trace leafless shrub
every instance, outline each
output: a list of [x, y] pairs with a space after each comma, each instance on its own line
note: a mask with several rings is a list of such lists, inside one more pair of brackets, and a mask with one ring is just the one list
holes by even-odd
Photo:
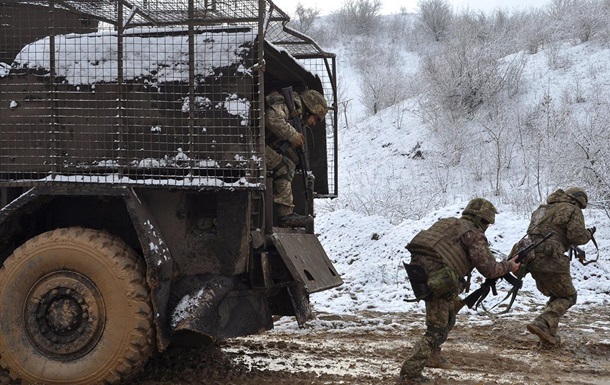
[[295, 12], [295, 19], [291, 21], [291, 26], [301, 32], [307, 34], [311, 31], [314, 24], [319, 17], [320, 13], [320, 10], [316, 8], [308, 8], [304, 6], [299, 2], [297, 5]]
[[420, 0], [418, 3], [421, 24], [431, 33], [435, 41], [440, 41], [444, 39], [448, 32], [453, 16], [452, 9], [447, 0]]
[[382, 5], [381, 0], [346, 0], [338, 11], [333, 14], [333, 19], [343, 33], [350, 35], [373, 35], [378, 24], [379, 20], [379, 14]]
[[353, 63], [356, 70], [359, 75], [360, 102], [366, 107], [368, 112], [374, 115], [380, 111], [406, 99], [408, 90], [407, 76], [404, 72], [400, 53], [395, 46], [381, 44], [375, 40], [369, 38], [359, 43], [356, 47], [356, 58]]

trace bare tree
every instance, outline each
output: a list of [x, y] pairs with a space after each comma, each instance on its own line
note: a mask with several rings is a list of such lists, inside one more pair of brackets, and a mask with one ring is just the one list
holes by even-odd
[[299, 2], [297, 5], [295, 12], [296, 19], [291, 23], [293, 27], [301, 32], [306, 33], [310, 32], [311, 29], [315, 22], [318, 18], [320, 14], [320, 10], [316, 8], [308, 8], [304, 6]]
[[431, 32], [436, 42], [437, 41], [441, 41], [446, 35], [452, 20], [453, 14], [452, 9], [447, 0], [420, 0], [418, 4], [422, 24]]
[[508, 114], [508, 111], [502, 110], [497, 110], [492, 114], [485, 114], [481, 119], [477, 119], [477, 121], [483, 129], [484, 138], [482, 142], [486, 144], [489, 149], [490, 157], [486, 158], [491, 177], [492, 188], [496, 196], [501, 194], [502, 182], [504, 178], [503, 172], [510, 169], [513, 160], [516, 137], [515, 133], [516, 129], [515, 123], [510, 116], [503, 116], [503, 114]]
[[603, 13], [603, 6], [598, 0], [582, 0], [574, 4], [573, 10], [570, 14], [570, 18], [576, 41], [579, 43], [583, 43], [588, 41], [595, 35], [601, 31], [607, 23], [607, 15]]
[[525, 169], [532, 181], [531, 186], [538, 194], [538, 200], [543, 200], [548, 193], [549, 188], [564, 186], [572, 180], [576, 179], [582, 168], [575, 159], [576, 150], [574, 142], [571, 138], [571, 132], [575, 123], [574, 112], [570, 105], [555, 98], [548, 89], [531, 111], [525, 123], [525, 129], [521, 133], [525, 138], [519, 142], [523, 145], [521, 151], [524, 157]]
[[339, 29], [345, 33], [352, 35], [370, 35], [374, 33], [379, 21], [378, 18], [382, 4], [381, 0], [347, 0], [338, 11], [334, 13], [334, 20], [339, 25]]
[[596, 96], [586, 118], [575, 122], [571, 131], [571, 139], [576, 145], [579, 164], [582, 168], [582, 183], [589, 193], [590, 199], [596, 207], [604, 209], [606, 213], [610, 218], [610, 148], [606, 145], [610, 139], [610, 132], [608, 128], [608, 122], [610, 118], [610, 105], [607, 93], [601, 90]]
[[552, 18], [556, 19], [560, 19], [564, 18], [569, 11], [579, 0], [552, 0], [550, 4], [547, 8], [548, 15]]
[[511, 97], [516, 93], [520, 86], [522, 71], [526, 61], [523, 55], [515, 55], [504, 59], [505, 52], [497, 52], [497, 39], [488, 37], [481, 38], [481, 28], [462, 23], [463, 28], [456, 29], [450, 38], [444, 43], [439, 52], [435, 52], [426, 56], [422, 62], [420, 79], [425, 82], [427, 91], [426, 98], [430, 107], [435, 109], [440, 106], [457, 117], [461, 116], [470, 117], [484, 104], [493, 104], [498, 98]]
[[369, 38], [357, 44], [354, 66], [359, 76], [360, 100], [362, 104], [366, 107], [369, 113], [376, 114], [381, 110], [391, 106], [406, 99], [408, 91], [408, 86], [407, 76], [404, 72], [400, 54], [394, 45], [381, 44], [376, 40]]
[[520, 29], [515, 34], [519, 48], [524, 49], [527, 53], [534, 54], [538, 53], [543, 46], [549, 39], [550, 31], [549, 24], [547, 21], [547, 15], [541, 10], [534, 10], [528, 13], [524, 13], [519, 15], [518, 25], [520, 25]]

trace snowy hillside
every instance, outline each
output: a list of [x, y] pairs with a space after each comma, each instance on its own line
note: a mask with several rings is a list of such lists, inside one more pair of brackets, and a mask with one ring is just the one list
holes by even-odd
[[[420, 118], [418, 98], [412, 98], [368, 118], [356, 100], [351, 104], [347, 127], [343, 121], [339, 137], [339, 199], [317, 202], [316, 226], [322, 242], [345, 282], [342, 287], [314, 295], [313, 299], [318, 312], [349, 313], [364, 310], [395, 312], [423, 311], [423, 303], [415, 304], [402, 301], [411, 294], [401, 262], [410, 258], [404, 247], [417, 232], [429, 226], [439, 217], [458, 216], [470, 198], [481, 195], [493, 202], [500, 211], [495, 224], [486, 232], [492, 248], [506, 254], [525, 233], [530, 215], [540, 201], [515, 206], [510, 198], [494, 196], [488, 182], [475, 179], [473, 170], [464, 165], [446, 167], [446, 156], [436, 139], [436, 135]], [[525, 106], [535, 113], [539, 105], [555, 103], [557, 108], [586, 120], [610, 81], [610, 50], [598, 42], [593, 41], [582, 44], [558, 44], [528, 55], [523, 70], [521, 89], [516, 105]], [[610, 221], [604, 212], [590, 205], [584, 212], [587, 227], [597, 226], [596, 238], [600, 248], [599, 262], [583, 267], [576, 261], [572, 261], [572, 270], [579, 297], [577, 306], [583, 307], [610, 303]], [[547, 299], [539, 294], [532, 279], [528, 275], [512, 312], [536, 311]], [[349, 59], [339, 56], [339, 73], [350, 96], [358, 94], [357, 75], [349, 64]], [[590, 243], [585, 246], [588, 259], [595, 258], [598, 250]], [[412, 55], [413, 60], [404, 64], [413, 71], [417, 70], [418, 58]], [[478, 287], [481, 277], [475, 273], [472, 290]], [[545, 194], [569, 185], [549, 186]], [[508, 287], [504, 285], [499, 297], [503, 297]], [[578, 179], [572, 179], [570, 185], [580, 185]]]

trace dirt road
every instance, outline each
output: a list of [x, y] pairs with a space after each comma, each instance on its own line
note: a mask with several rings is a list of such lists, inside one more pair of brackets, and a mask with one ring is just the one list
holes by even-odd
[[[352, 316], [321, 314], [305, 328], [299, 330], [289, 318], [280, 319], [275, 330], [265, 334], [229, 340], [207, 350], [175, 349], [151, 361], [134, 385], [258, 384], [339, 384], [372, 385], [394, 384], [402, 361], [423, 331], [423, 314], [385, 314], [371, 313]], [[601, 307], [585, 310], [570, 310], [561, 329], [562, 347], [554, 350], [544, 350], [538, 347], [537, 338], [526, 331], [525, 325], [533, 315], [510, 315], [495, 319], [484, 316], [459, 314], [457, 327], [451, 333], [442, 351], [454, 368], [448, 370], [425, 369], [424, 374], [433, 379], [430, 383], [445, 385], [481, 385], [494, 384], [529, 385], [564, 384], [593, 385], [610, 384], [610, 308]]]

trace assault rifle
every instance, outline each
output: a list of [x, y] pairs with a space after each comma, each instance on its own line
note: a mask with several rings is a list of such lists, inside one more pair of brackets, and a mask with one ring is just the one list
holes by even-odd
[[[513, 286], [505, 298], [501, 302], [512, 295], [511, 300], [506, 309], [501, 313], [505, 313], [509, 311], [515, 299], [519, 289], [522, 287], [522, 279], [513, 276], [510, 272], [503, 276], [496, 278], [487, 278], [481, 286], [461, 301], [461, 306], [465, 305], [469, 308], [477, 308], [488, 295], [490, 290], [492, 291], [494, 296], [497, 295], [496, 283], [499, 279], [503, 278]], [[532, 251], [541, 244], [551, 237], [554, 233], [550, 232], [537, 241], [530, 244], [524, 248], [515, 252], [516, 253], [508, 257], [509, 261], [517, 254], [516, 262], [520, 263], [524, 261], [530, 251]]]
[[306, 143], [305, 139], [306, 137], [302, 127], [300, 117], [294, 102], [292, 86], [282, 88], [282, 92], [290, 115], [289, 123], [294, 127], [297, 132], [303, 135], [304, 141], [303, 146], [296, 148], [296, 151], [302, 172], [304, 189], [305, 200], [309, 201], [308, 185], [307, 181], [308, 167], [307, 157], [305, 156], [306, 150]]

